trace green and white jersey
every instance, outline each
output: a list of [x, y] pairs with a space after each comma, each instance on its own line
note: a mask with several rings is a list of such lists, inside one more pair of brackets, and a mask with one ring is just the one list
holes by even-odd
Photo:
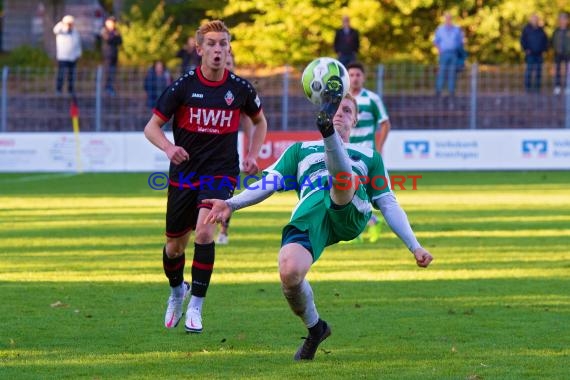
[[[307, 142], [298, 142], [290, 146], [275, 163], [265, 170], [263, 174], [274, 173], [283, 178], [281, 182], [285, 190], [295, 189], [300, 201], [297, 207], [308, 197], [315, 192], [324, 189], [329, 190], [332, 183], [329, 173], [326, 168], [325, 161], [324, 145], [322, 141], [309, 141]], [[391, 186], [388, 174], [380, 154], [374, 150], [353, 144], [345, 144], [350, 159], [353, 172], [361, 177], [361, 183], [369, 182], [364, 185], [366, 191], [358, 208], [364, 207], [370, 210], [370, 203], [391, 192]], [[346, 186], [355, 186], [347, 183]]]
[[383, 103], [379, 96], [371, 91], [363, 88], [359, 94], [355, 97], [357, 102], [359, 112], [358, 117], [358, 122], [355, 128], [351, 130], [350, 142], [356, 144], [376, 150], [375, 139], [376, 132], [382, 123], [389, 119], [387, 112]]

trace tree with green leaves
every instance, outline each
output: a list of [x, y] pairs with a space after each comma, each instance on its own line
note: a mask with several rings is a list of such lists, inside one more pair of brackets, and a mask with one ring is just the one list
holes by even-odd
[[159, 59], [167, 61], [175, 55], [181, 30], [181, 26], [175, 26], [172, 17], [165, 16], [165, 6], [163, 2], [159, 2], [153, 11], [146, 17], [140, 7], [136, 4], [131, 7], [128, 13], [123, 15], [121, 30], [123, 41], [123, 49], [121, 57], [122, 62], [126, 64], [146, 65], [154, 60]]
[[129, 63], [147, 62], [154, 57], [169, 57], [205, 19], [221, 18], [230, 27], [232, 34], [232, 47], [242, 65], [262, 66], [303, 65], [318, 56], [335, 56], [332, 44], [335, 30], [340, 27], [343, 14], [350, 17], [352, 26], [359, 30], [361, 38], [360, 60], [368, 64], [403, 62], [436, 63], [437, 52], [432, 42], [436, 27], [440, 24], [443, 13], [448, 9], [454, 16], [454, 20], [464, 31], [470, 61], [486, 63], [520, 63], [522, 59], [519, 37], [530, 13], [537, 12], [545, 23], [545, 30], [549, 34], [553, 31], [557, 14], [567, 6], [567, 0], [467, 0], [457, 1], [435, 0], [265, 0], [220, 0], [170, 1], [150, 0], [144, 2], [125, 0], [130, 10], [124, 17], [127, 25], [123, 27], [125, 58]]
[[519, 63], [522, 56], [519, 44], [520, 33], [530, 13], [538, 12], [544, 21], [547, 34], [552, 31], [556, 14], [567, 6], [567, 0], [472, 0], [454, 1], [432, 0], [351, 0], [344, 1], [324, 0], [299, 0], [283, 1], [259, 0], [254, 2], [246, 0], [233, 0], [220, 10], [208, 11], [208, 17], [224, 19], [234, 34], [233, 49], [240, 58], [240, 64], [276, 66], [287, 64], [303, 64], [315, 57], [325, 55], [334, 56], [332, 45], [335, 29], [340, 27], [342, 15], [350, 16], [352, 26], [360, 31], [361, 39], [360, 59], [367, 63], [413, 62], [432, 63], [436, 62], [437, 52], [432, 42], [435, 29], [441, 21], [442, 14], [448, 9], [455, 17], [455, 22], [464, 29], [470, 60], [489, 63]]

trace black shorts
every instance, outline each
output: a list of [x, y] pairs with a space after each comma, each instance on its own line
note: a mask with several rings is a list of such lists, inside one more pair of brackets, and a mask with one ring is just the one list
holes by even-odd
[[295, 243], [299, 244], [309, 251], [313, 256], [313, 249], [310, 240], [308, 231], [301, 231], [296, 226], [288, 225], [283, 228], [282, 234], [282, 238], [281, 247], [287, 244], [291, 243]]
[[196, 186], [196, 189], [182, 188], [178, 186], [170, 185], [168, 189], [168, 196], [166, 218], [166, 236], [171, 237], [178, 237], [182, 236], [191, 230], [195, 230], [198, 217], [199, 209], [204, 208], [211, 209], [211, 205], [202, 203], [203, 199], [228, 199], [233, 195], [234, 187], [230, 187], [227, 180], [223, 181], [217, 179], [201, 186]]

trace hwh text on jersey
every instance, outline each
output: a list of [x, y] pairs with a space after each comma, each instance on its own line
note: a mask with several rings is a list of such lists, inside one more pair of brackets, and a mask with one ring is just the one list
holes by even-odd
[[234, 118], [234, 112], [237, 110], [216, 109], [193, 107], [189, 107], [189, 123], [205, 127], [232, 127], [232, 122]]

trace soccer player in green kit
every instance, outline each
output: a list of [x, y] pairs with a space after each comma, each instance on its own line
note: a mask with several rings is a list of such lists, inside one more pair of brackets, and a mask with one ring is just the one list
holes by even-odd
[[293, 312], [301, 318], [308, 330], [308, 336], [294, 356], [294, 360], [312, 360], [320, 343], [332, 334], [330, 326], [320, 318], [315, 305], [311, 286], [305, 278], [312, 264], [318, 260], [325, 247], [339, 242], [353, 239], [360, 234], [368, 222], [373, 206], [379, 209], [390, 226], [413, 254], [418, 266], [427, 267], [434, 258], [417, 241], [406, 216], [386, 182], [368, 182], [364, 178], [381, 178], [387, 182], [390, 178], [377, 151], [348, 143], [351, 130], [357, 123], [357, 106], [354, 98], [348, 94], [343, 97], [342, 83], [339, 77], [332, 77], [327, 83], [322, 96], [322, 106], [317, 118], [317, 125], [323, 137], [321, 141], [298, 142], [289, 147], [275, 163], [264, 171], [265, 177], [250, 186], [241, 193], [226, 200], [208, 199], [203, 202], [212, 204], [211, 211], [205, 223], [217, 223], [228, 219], [233, 211], [261, 202], [277, 191], [295, 188], [300, 199], [292, 213], [291, 219], [282, 231], [282, 244], [279, 254], [279, 269], [283, 292]]
[[[351, 129], [350, 138], [351, 143], [377, 150], [382, 155], [384, 145], [392, 125], [381, 98], [376, 93], [364, 88], [365, 79], [365, 70], [363, 64], [359, 62], [352, 62], [347, 65], [350, 81], [350, 93], [356, 100], [358, 108], [358, 121], [355, 127]], [[370, 242], [375, 243], [380, 237], [382, 224], [376, 215], [371, 214], [371, 218], [368, 224], [368, 230], [364, 235], [368, 235]], [[363, 242], [362, 235], [353, 241], [357, 242]]]

